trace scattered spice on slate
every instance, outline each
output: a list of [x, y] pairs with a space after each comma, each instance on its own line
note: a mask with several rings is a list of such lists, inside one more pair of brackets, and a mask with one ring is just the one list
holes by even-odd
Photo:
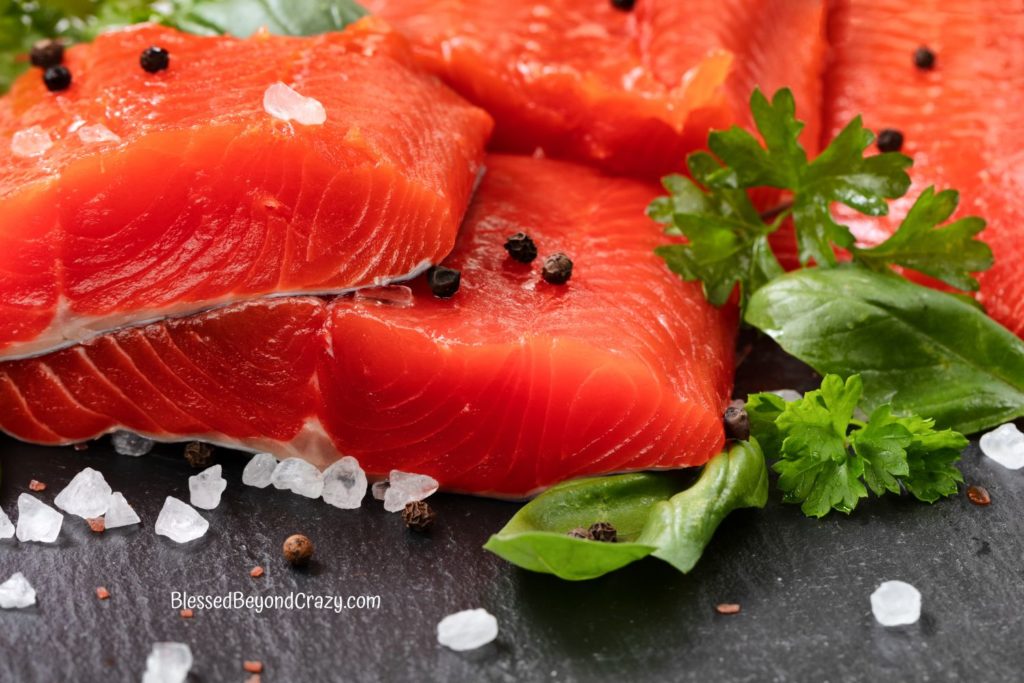
[[504, 246], [510, 257], [519, 262], [526, 264], [530, 263], [536, 259], [538, 254], [536, 245], [532, 239], [524, 233], [519, 232], [510, 236], [505, 243]]
[[611, 3], [614, 8], [624, 12], [628, 12], [633, 10], [635, 5], [635, 0], [611, 0]]
[[89, 446], [87, 442], [81, 442], [73, 444], [73, 449], [76, 451], [83, 451], [88, 450]]
[[883, 129], [880, 133], [877, 140], [877, 147], [882, 152], [897, 152], [901, 150], [904, 142], [904, 138], [901, 131], [894, 129]]
[[986, 488], [979, 486], [969, 486], [966, 492], [967, 496], [971, 503], [981, 506], [988, 506], [991, 502], [991, 498]]
[[59, 65], [63, 62], [64, 54], [64, 46], [60, 41], [51, 39], [45, 39], [37, 42], [32, 46], [30, 53], [30, 61], [33, 66], [41, 68], [46, 68]]
[[43, 80], [47, 89], [52, 92], [57, 92], [67, 90], [70, 86], [72, 82], [72, 76], [70, 70], [66, 67], [62, 65], [58, 65], [46, 68], [43, 74]]
[[243, 664], [243, 669], [248, 673], [253, 673], [257, 674], [262, 673], [263, 669], [262, 662], [253, 660], [246, 660]]
[[250, 570], [250, 576], [254, 578], [259, 578], [264, 574], [264, 570], [261, 566], [257, 566]]
[[33, 479], [29, 483], [28, 488], [34, 492], [39, 492], [44, 491], [47, 487], [46, 483]]
[[914, 64], [918, 69], [925, 70], [930, 70], [934, 68], [936, 59], [935, 53], [928, 46], [920, 46], [915, 50], [913, 58]]
[[246, 679], [245, 683], [261, 683], [261, 674], [252, 674]]
[[745, 408], [745, 401], [741, 400], [733, 400], [724, 413], [724, 422], [726, 437], [737, 440], [747, 440], [750, 435], [750, 427], [749, 416]]
[[95, 518], [89, 518], [86, 520], [91, 530], [96, 533], [101, 533], [105, 531], [105, 521], [103, 517], [97, 517]]
[[610, 522], [596, 522], [590, 526], [588, 533], [589, 539], [601, 542], [613, 543], [617, 542], [617, 530]]
[[542, 276], [545, 281], [551, 284], [559, 285], [564, 284], [570, 279], [573, 271], [573, 262], [563, 253], [559, 252], [550, 256], [545, 260], [542, 271]]
[[165, 70], [169, 67], [169, 52], [164, 48], [157, 46], [151, 46], [142, 52], [140, 59], [140, 65], [147, 73], [155, 73]]
[[567, 536], [574, 538], [584, 539], [588, 539], [590, 538], [589, 534], [587, 530], [581, 527], [578, 527], [567, 532]]
[[734, 603], [723, 603], [717, 605], [715, 608], [716, 612], [723, 615], [734, 615], [740, 613], [741, 609], [741, 605]]
[[97, 598], [101, 600], [106, 600], [111, 596], [107, 588], [101, 586], [95, 589], [96, 594]]
[[181, 609], [179, 613], [181, 618], [186, 619], [190, 619], [194, 617], [194, 613], [192, 609], [185, 608], [187, 609]]
[[213, 448], [208, 444], [201, 442], [191, 442], [186, 445], [184, 452], [184, 457], [191, 466], [196, 469], [202, 469], [207, 467], [211, 464], [213, 457]]
[[457, 270], [441, 266], [437, 266], [430, 269], [427, 274], [429, 286], [434, 296], [440, 298], [451, 298], [459, 290], [461, 281], [461, 273]]
[[432, 509], [425, 501], [414, 501], [406, 504], [402, 512], [402, 518], [406, 526], [413, 531], [422, 532], [429, 530], [432, 526], [436, 517], [436, 513]]
[[310, 560], [314, 551], [314, 547], [309, 538], [301, 534], [295, 534], [287, 538], [283, 545], [283, 553], [286, 560], [294, 566], [305, 566]]

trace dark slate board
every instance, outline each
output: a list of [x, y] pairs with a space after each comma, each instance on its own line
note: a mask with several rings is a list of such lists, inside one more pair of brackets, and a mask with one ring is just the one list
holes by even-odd
[[[0, 442], [0, 504], [14, 518], [17, 497], [34, 477], [50, 485], [41, 496], [47, 502], [85, 465], [96, 467], [137, 508], [144, 526], [94, 535], [80, 519], [68, 517], [58, 545], [0, 543], [0, 580], [21, 570], [38, 590], [37, 608], [0, 612], [0, 681], [139, 681], [152, 642], [169, 639], [190, 643], [195, 657], [193, 681], [244, 681], [243, 659], [264, 661], [263, 681], [737, 681], [1020, 680], [1024, 673], [1024, 475], [984, 461], [972, 446], [963, 464], [967, 480], [988, 487], [994, 503], [986, 509], [972, 505], [962, 496], [929, 507], [899, 498], [867, 501], [852, 515], [812, 522], [773, 496], [767, 510], [736, 513], [725, 522], [698, 567], [686, 577], [652, 558], [595, 581], [574, 584], [518, 570], [480, 548], [517, 508], [511, 503], [444, 495], [433, 498], [440, 522], [429, 538], [415, 535], [371, 500], [358, 511], [343, 511], [284, 492], [252, 489], [239, 483], [244, 456], [220, 451], [229, 485], [206, 538], [182, 547], [153, 534], [152, 527], [165, 495], [187, 498], [188, 465], [180, 458], [181, 446], [161, 446], [154, 455], [136, 459], [112, 454], [105, 440], [84, 451], [35, 447], [7, 440]], [[236, 590], [255, 595], [285, 595], [291, 592], [382, 596], [381, 609], [343, 612], [289, 611], [200, 611], [186, 621], [171, 606], [171, 590], [217, 595]], [[435, 623], [450, 612], [480, 605], [498, 616], [500, 639], [479, 651], [458, 654], [436, 645]], [[761, 341], [741, 366], [738, 391], [814, 385], [813, 376]], [[923, 618], [914, 626], [886, 629], [874, 624], [867, 596], [886, 579], [908, 580], [923, 592]], [[281, 560], [280, 543], [293, 531], [308, 534], [317, 545], [316, 562], [306, 571], [294, 571]], [[712, 608], [719, 602], [741, 602], [742, 614], [722, 617]], [[113, 597], [99, 602], [93, 590], [102, 584]], [[262, 579], [248, 577], [256, 564], [267, 568]]]

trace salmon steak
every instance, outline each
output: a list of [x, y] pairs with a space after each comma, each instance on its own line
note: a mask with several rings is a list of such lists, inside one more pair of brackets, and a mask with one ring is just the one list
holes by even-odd
[[824, 0], [637, 0], [632, 10], [621, 10], [607, 0], [551, 0], [542, 4], [472, 0], [370, 0], [363, 4], [406, 34], [423, 63], [464, 96], [488, 110], [496, 119], [494, 149], [529, 154], [539, 150], [546, 155], [592, 163], [612, 172], [654, 178], [683, 168], [687, 152], [704, 147], [709, 129], [749, 123], [747, 100], [756, 85], [771, 93], [784, 85], [792, 88], [808, 126], [805, 142], [812, 151], [819, 137], [820, 78], [824, 54]]
[[[114, 32], [69, 50], [64, 60], [74, 79], [63, 92], [49, 92], [36, 72], [23, 76], [0, 103], [0, 358], [31, 356], [87, 339], [108, 330], [270, 295], [341, 292], [413, 276], [450, 253], [479, 170], [493, 121], [418, 66], [403, 38], [378, 19], [368, 17], [342, 32], [309, 39], [259, 35], [246, 39], [194, 36], [150, 24]], [[142, 51], [156, 45], [170, 52], [170, 67], [152, 74], [139, 66]]]
[[[682, 282], [652, 250], [666, 239], [643, 211], [658, 189], [644, 182], [611, 179], [585, 167], [557, 161], [495, 155], [487, 158], [488, 170], [468, 214], [456, 248], [444, 265], [461, 271], [461, 288], [449, 299], [435, 298], [424, 279], [332, 299], [288, 297], [241, 303], [189, 317], [121, 330], [45, 356], [0, 363], [0, 428], [17, 438], [45, 444], [69, 444], [123, 429], [166, 441], [199, 439], [238, 448], [304, 458], [322, 467], [343, 455], [355, 456], [370, 475], [385, 476], [393, 469], [432, 475], [448, 490], [519, 497], [577, 475], [702, 465], [724, 445], [722, 414], [730, 395], [737, 312], [708, 305], [698, 284]], [[575, 261], [570, 280], [554, 285], [540, 277], [544, 257], [561, 251]], [[529, 264], [512, 259], [503, 245], [516, 232], [528, 232], [541, 256]]]
[[[1024, 128], [1024, 50], [1019, 49], [1024, 20], [1020, 2], [997, 0], [981, 4], [968, 0], [903, 4], [874, 0], [835, 0], [829, 26], [834, 49], [827, 82], [824, 134], [832, 136], [855, 115], [862, 114], [866, 125], [877, 132], [889, 130], [902, 135], [902, 151], [913, 159], [911, 192], [893, 204], [889, 218], [882, 220], [846, 215], [842, 216], [862, 243], [877, 244], [894, 231], [918, 195], [932, 184], [939, 190], [954, 188], [961, 192], [958, 216], [981, 215], [989, 224], [980, 236], [993, 248], [994, 267], [980, 274], [979, 299], [993, 318], [1017, 334], [1024, 335], [1024, 281], [1018, 275], [1023, 246], [1019, 235], [1024, 218], [1024, 140], [1019, 132]], [[915, 53], [922, 48], [934, 59], [929, 68], [915, 67]]]

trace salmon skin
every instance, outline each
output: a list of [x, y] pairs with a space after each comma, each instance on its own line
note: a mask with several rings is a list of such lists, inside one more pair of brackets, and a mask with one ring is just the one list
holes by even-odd
[[[371, 475], [384, 476], [393, 468], [432, 475], [448, 490], [519, 497], [568, 478], [587, 474], [701, 465], [723, 446], [722, 414], [731, 390], [736, 311], [709, 306], [696, 283], [682, 283], [652, 251], [665, 238], [643, 210], [658, 189], [643, 182], [610, 179], [582, 166], [524, 157], [493, 156], [448, 266], [462, 270], [462, 287], [452, 299], [434, 299], [422, 278], [413, 282], [410, 305], [378, 303], [372, 292], [333, 300], [299, 297], [247, 302], [194, 316], [120, 331], [44, 357], [0, 363], [0, 427], [14, 437], [45, 444], [68, 444], [123, 428], [163, 440], [203, 439], [230, 446], [302, 457], [322, 467], [344, 454], [355, 456]], [[566, 285], [550, 285], [539, 277], [543, 257], [561, 250], [576, 262]], [[541, 254], [531, 265], [511, 260], [502, 244], [518, 230], [530, 233]]]
[[825, 48], [823, 0], [638, 0], [632, 12], [617, 10], [609, 0], [545, 0], [541, 2], [489, 2], [478, 0], [369, 0], [365, 6], [406, 33], [423, 62], [464, 96], [488, 110], [497, 120], [493, 149], [528, 154], [540, 150], [544, 155], [588, 162], [611, 172], [655, 178], [683, 168], [687, 152], [704, 147], [709, 129], [749, 123], [748, 98], [756, 85], [770, 93], [786, 85], [794, 90], [802, 118], [811, 123], [806, 132], [807, 148], [813, 152], [819, 137], [820, 76]]
[[[69, 49], [65, 62], [74, 77], [70, 90], [48, 93], [37, 71], [24, 75], [0, 103], [0, 359], [38, 354], [116, 328], [274, 294], [339, 292], [411, 276], [450, 253], [479, 168], [492, 123], [488, 115], [459, 97], [417, 66], [404, 40], [381, 20], [369, 18], [342, 32], [309, 39], [258, 35], [249, 39], [198, 37], [155, 26], [142, 26], [100, 36], [94, 43]], [[323, 104], [327, 120], [320, 126], [273, 118], [264, 108], [265, 91], [278, 81]], [[153, 44], [170, 51], [170, 69], [152, 75], [140, 68], [140, 53]], [[51, 146], [25, 148], [26, 132], [45, 135]]]
[[[899, 3], [879, 0], [838, 0], [832, 3], [829, 26], [833, 54], [827, 80], [824, 135], [831, 137], [854, 116], [862, 113], [866, 125], [876, 132], [891, 128], [903, 133], [903, 152], [915, 160], [910, 172], [914, 184], [906, 197], [892, 204], [890, 218], [881, 220], [843, 214], [844, 221], [864, 244], [877, 244], [894, 231], [918, 195], [929, 186], [959, 190], [961, 201], [957, 216], [979, 215], [989, 222], [980, 237], [994, 249], [995, 267], [979, 275], [981, 287], [978, 297], [992, 317], [1019, 335], [1024, 335], [1024, 281], [1018, 276], [1023, 247], [1019, 235], [1024, 219], [1024, 140], [1020, 133], [1024, 124], [1024, 52], [1019, 45], [1024, 32], [1024, 12], [1020, 2], [1007, 0]], [[915, 68], [914, 52], [925, 45], [935, 53], [934, 69]]]

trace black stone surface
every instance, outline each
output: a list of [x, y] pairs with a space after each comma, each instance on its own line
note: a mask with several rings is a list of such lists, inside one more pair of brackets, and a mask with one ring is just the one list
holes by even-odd
[[[899, 498], [866, 501], [852, 514], [811, 521], [773, 495], [767, 510], [736, 513], [725, 522], [699, 565], [686, 577], [652, 558], [595, 581], [573, 584], [515, 569], [480, 547], [514, 512], [515, 504], [440, 494], [431, 500], [440, 517], [430, 536], [415, 535], [371, 499], [359, 511], [343, 511], [275, 489], [256, 490], [239, 483], [245, 456], [219, 451], [229, 485], [205, 538], [182, 547], [152, 533], [164, 496], [188, 497], [187, 478], [193, 472], [180, 456], [181, 446], [161, 446], [154, 455], [138, 458], [114, 455], [105, 440], [82, 452], [38, 447], [0, 441], [0, 505], [14, 519], [17, 497], [34, 477], [49, 484], [40, 497], [47, 502], [85, 465], [98, 468], [141, 514], [143, 526], [94, 534], [81, 519], [67, 517], [59, 543], [51, 546], [0, 541], [0, 580], [19, 570], [37, 587], [39, 605], [27, 610], [0, 610], [0, 681], [138, 681], [153, 641], [189, 642], [195, 656], [192, 681], [244, 681], [243, 660], [260, 660], [266, 665], [262, 681], [861, 681], [1016, 681], [1024, 671], [1024, 475], [984, 461], [972, 446], [962, 464], [968, 482], [987, 486], [994, 502], [987, 508], [974, 506], [962, 495], [930, 507]], [[381, 596], [380, 610], [298, 611], [196, 610], [193, 620], [182, 619], [171, 603], [172, 590], [220, 596], [236, 590], [253, 596], [284, 596], [290, 593]], [[436, 645], [435, 624], [447, 613], [479, 605], [497, 616], [501, 631], [495, 644], [462, 655]], [[761, 342], [742, 364], [737, 391], [813, 386], [813, 376]], [[902, 578], [921, 589], [925, 609], [918, 625], [887, 629], [873, 622], [868, 597], [879, 582]], [[294, 531], [307, 534], [317, 546], [314, 564], [305, 572], [292, 569], [281, 559], [281, 542]], [[734, 617], [715, 614], [715, 604], [738, 601], [743, 611]], [[109, 601], [94, 597], [98, 585], [110, 589]], [[256, 564], [267, 570], [259, 580], [248, 575]]]

